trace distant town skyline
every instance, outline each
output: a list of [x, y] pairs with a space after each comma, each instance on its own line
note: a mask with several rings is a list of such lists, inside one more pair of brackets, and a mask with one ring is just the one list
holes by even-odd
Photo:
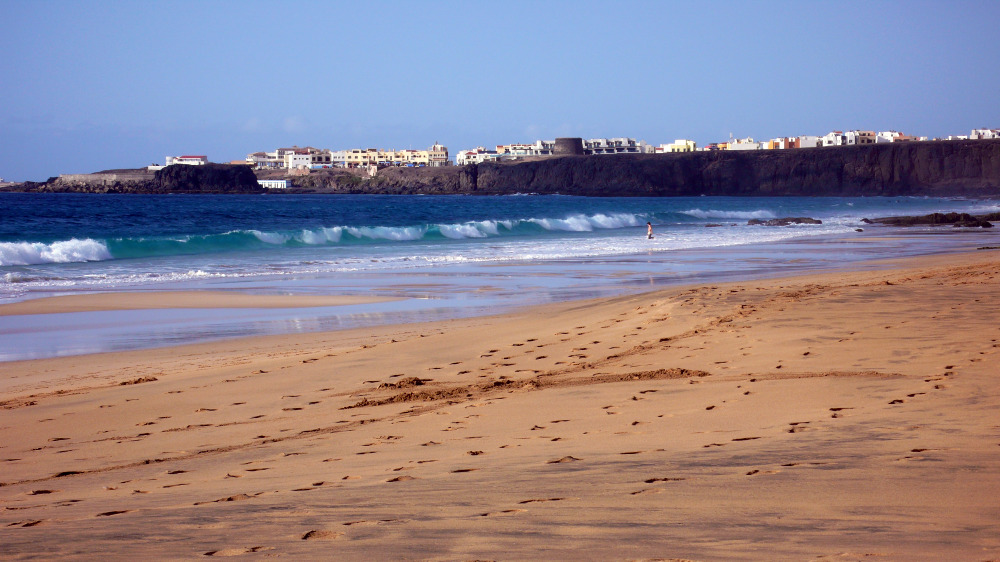
[[0, 0], [5, 16], [0, 23], [0, 132], [0, 175], [10, 181], [42, 180], [51, 175], [160, 163], [169, 154], [208, 154], [212, 161], [238, 160], [253, 152], [280, 146], [425, 148], [438, 141], [452, 150], [565, 137], [599, 138], [632, 137], [656, 144], [691, 138], [701, 146], [735, 137], [769, 138], [858, 129], [893, 130], [930, 138], [967, 134], [971, 128], [999, 128], [1000, 53], [995, 42], [1000, 2], [883, 1], [870, 3], [724, 2], [700, 4], [665, 2], [602, 3], [585, 1], [482, 3], [210, 2], [130, 3]]

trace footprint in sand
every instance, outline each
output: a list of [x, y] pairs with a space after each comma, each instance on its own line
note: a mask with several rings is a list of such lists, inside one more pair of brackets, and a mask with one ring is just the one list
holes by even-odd
[[567, 498], [559, 497], [555, 497], [553, 498], [529, 499], [518, 502], [518, 504], [539, 503], [559, 501], [565, 500]]
[[346, 522], [341, 525], [348, 526], [360, 525], [364, 526], [381, 525], [381, 524], [397, 522], [400, 520], [394, 519], [383, 519], [379, 520], [361, 520]]
[[234, 548], [210, 551], [204, 553], [205, 556], [220, 556], [224, 557], [239, 556], [246, 554], [259, 552], [266, 550], [272, 550], [272, 547], [254, 546], [255, 547], [243, 548]]
[[[559, 459], [552, 460], [547, 462], [547, 464], [556, 464], [580, 461], [581, 459], [571, 456], [566, 456]], [[526, 502], [521, 502], [524, 503]]]
[[526, 512], [528, 510], [522, 509], [509, 509], [496, 512], [489, 512], [477, 514], [481, 517], [487, 517], [508, 516]]
[[32, 527], [40, 524], [44, 522], [44, 520], [24, 520], [8, 524], [7, 527], [11, 527], [15, 526], [22, 527]]
[[386, 480], [386, 482], [400, 482], [413, 480], [417, 479], [415, 477], [407, 475], [404, 475], [396, 477]]
[[113, 510], [115, 511], [110, 511], [97, 514], [96, 517], [101, 517], [112, 516], [131, 512], [133, 510]]
[[344, 535], [344, 533], [335, 531], [325, 530], [310, 530], [301, 537], [301, 540], [331, 540], [339, 538]]

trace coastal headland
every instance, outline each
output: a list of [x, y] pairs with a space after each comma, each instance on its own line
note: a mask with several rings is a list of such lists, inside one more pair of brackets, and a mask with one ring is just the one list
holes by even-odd
[[490, 195], [526, 193], [604, 196], [988, 196], [1000, 193], [1000, 140], [910, 142], [841, 147], [756, 151], [718, 151], [689, 153], [598, 156], [568, 156], [434, 168], [382, 167], [373, 177], [359, 170], [323, 169], [301, 176], [285, 176], [283, 172], [258, 172], [257, 177], [247, 166], [170, 166], [154, 173], [143, 170], [118, 170], [89, 175], [61, 176], [42, 183], [29, 182], [5, 188], [19, 191], [145, 193], [253, 193], [266, 191], [255, 180], [288, 178], [294, 187], [287, 192], [374, 194], [477, 194]]
[[[860, 560], [983, 560], [1000, 558], [1000, 526], [995, 499], [1000, 495], [1000, 395], [996, 381], [1000, 342], [1000, 252], [987, 250], [882, 264], [882, 269], [673, 288], [644, 294], [552, 305], [509, 315], [326, 333], [243, 339], [181, 347], [6, 363], [0, 395], [0, 556], [5, 559], [114, 557], [170, 559], [243, 555], [345, 559], [511, 559]], [[114, 307], [114, 295], [103, 295], [94, 307]]]

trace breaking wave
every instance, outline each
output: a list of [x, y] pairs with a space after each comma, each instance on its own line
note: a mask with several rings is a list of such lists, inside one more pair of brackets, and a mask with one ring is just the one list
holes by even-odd
[[48, 263], [65, 263], [112, 260], [112, 255], [106, 243], [91, 239], [74, 239], [49, 243], [33, 242], [0, 242], [0, 266], [23, 265], [32, 265]]
[[575, 214], [560, 218], [535, 218], [504, 220], [484, 220], [455, 223], [400, 226], [339, 226], [287, 231], [236, 230], [219, 234], [120, 238], [104, 240], [76, 239], [48, 243], [38, 242], [0, 242], [0, 266], [20, 266], [53, 263], [85, 262], [181, 255], [196, 255], [293, 247], [356, 244], [380, 244], [419, 241], [439, 241], [498, 237], [543, 235], [547, 232], [587, 232], [634, 227], [645, 223], [646, 217], [628, 213]]
[[764, 220], [778, 217], [773, 212], [766, 210], [740, 211], [707, 210], [697, 209], [691, 209], [693, 210], [681, 211], [681, 214], [690, 216], [699, 219], [721, 219], [742, 220], [759, 219]]

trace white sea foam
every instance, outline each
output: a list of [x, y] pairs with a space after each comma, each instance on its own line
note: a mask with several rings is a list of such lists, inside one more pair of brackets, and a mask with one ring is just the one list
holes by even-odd
[[764, 220], [778, 217], [772, 212], [767, 210], [741, 211], [706, 210], [698, 209], [692, 209], [685, 211], [681, 211], [681, 213], [700, 219], [727, 219], [742, 220], [759, 219]]
[[323, 228], [316, 230], [303, 230], [297, 239], [304, 243], [312, 245], [319, 245], [332, 242], [337, 244], [341, 239], [343, 229], [339, 227]]
[[270, 232], [263, 232], [256, 230], [251, 230], [250, 233], [254, 235], [258, 239], [264, 243], [276, 245], [283, 245], [291, 238], [287, 235]]
[[426, 232], [426, 228], [420, 227], [349, 227], [345, 229], [347, 233], [356, 238], [379, 239], [397, 241], [403, 241], [418, 240], [422, 238]]
[[105, 243], [91, 239], [75, 239], [55, 242], [49, 244], [34, 242], [6, 242], [0, 243], [0, 266], [23, 265], [33, 265], [49, 263], [61, 263], [99, 261], [108, 260], [112, 258], [110, 251]]
[[564, 219], [531, 219], [527, 221], [536, 224], [547, 230], [556, 231], [587, 232], [592, 231], [596, 228], [603, 229], [613, 229], [639, 225], [640, 221], [634, 214], [617, 213], [619, 214], [598, 214], [589, 216], [580, 214], [570, 216]]
[[485, 238], [487, 233], [479, 229], [476, 224], [470, 223], [464, 224], [439, 225], [439, 229], [442, 235], [448, 238], [454, 239], [471, 238]]

